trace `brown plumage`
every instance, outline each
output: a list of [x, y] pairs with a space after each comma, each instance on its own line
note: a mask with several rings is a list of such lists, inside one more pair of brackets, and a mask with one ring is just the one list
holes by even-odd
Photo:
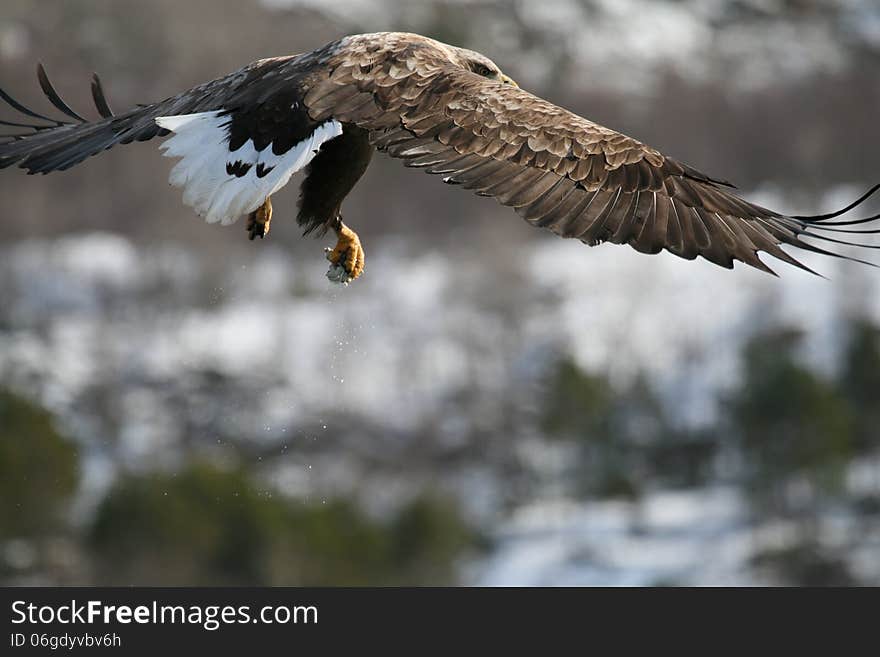
[[[803, 240], [804, 236], [836, 243], [851, 244], [816, 232], [877, 233], [849, 226], [874, 220], [829, 221], [864, 201], [878, 186], [842, 212], [812, 217], [785, 216], [737, 197], [726, 182], [708, 176], [636, 140], [592, 122], [517, 87], [487, 57], [413, 34], [381, 33], [347, 37], [307, 54], [258, 61], [239, 71], [156, 104], [113, 115], [97, 77], [91, 89], [102, 120], [87, 122], [63, 103], [40, 68], [40, 84], [53, 105], [77, 123], [54, 121], [28, 110], [0, 91], [14, 108], [49, 124], [28, 126], [33, 132], [0, 137], [0, 168], [17, 164], [33, 174], [65, 169], [113, 145], [167, 134], [155, 119], [214, 111], [224, 118], [231, 152], [248, 140], [280, 157], [320, 126], [336, 120], [343, 128], [341, 136], [323, 146], [303, 186], [304, 204], [299, 219], [306, 229], [341, 226], [338, 206], [368, 164], [361, 137], [390, 156], [511, 207], [532, 224], [592, 245], [608, 241], [653, 254], [663, 249], [688, 260], [699, 256], [730, 269], [736, 259], [769, 272], [757, 253], [762, 251], [791, 264], [806, 268], [779, 247], [785, 244], [820, 253], [836, 255]], [[229, 171], [245, 174], [250, 165], [229, 160]], [[356, 155], [349, 165], [343, 153], [348, 138]]]

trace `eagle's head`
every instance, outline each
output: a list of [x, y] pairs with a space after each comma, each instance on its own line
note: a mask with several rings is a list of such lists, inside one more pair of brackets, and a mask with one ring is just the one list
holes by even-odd
[[501, 82], [507, 84], [518, 86], [513, 79], [503, 73], [497, 65], [489, 58], [477, 52], [462, 48], [451, 46], [447, 46], [450, 48], [453, 60], [457, 64], [483, 77]]
[[[406, 33], [388, 33], [390, 44], [397, 48], [415, 46], [415, 50], [409, 50], [410, 54], [417, 53], [421, 49], [430, 58], [439, 57], [483, 77], [514, 86], [518, 86], [513, 79], [503, 73], [497, 64], [481, 53], [451, 45], [421, 35]], [[376, 35], [364, 35], [368, 37], [373, 37]]]

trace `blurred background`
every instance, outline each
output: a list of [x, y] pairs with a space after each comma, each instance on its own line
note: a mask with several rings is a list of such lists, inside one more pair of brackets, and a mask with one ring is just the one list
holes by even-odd
[[[66, 173], [34, 178], [14, 169], [0, 174], [0, 576], [2, 584], [807, 585], [880, 584], [880, 274], [870, 268], [804, 255], [829, 281], [771, 261], [781, 279], [739, 266], [734, 271], [611, 245], [591, 248], [536, 231], [506, 209], [379, 156], [345, 205], [346, 218], [366, 242], [367, 274], [347, 289], [330, 286], [321, 249], [331, 240], [302, 239], [293, 221], [298, 178], [275, 198], [276, 217], [269, 240], [248, 242], [243, 225], [210, 227], [192, 215], [166, 180], [171, 165], [152, 142], [117, 148]], [[880, 179], [880, 6], [873, 0], [597, 0], [391, 2], [387, 0], [78, 0], [61, 3], [4, 0], [0, 6], [0, 82], [37, 112], [49, 109], [33, 76], [41, 60], [64, 98], [82, 112], [89, 106], [88, 75], [100, 71], [114, 109], [158, 100], [263, 57], [307, 51], [348, 33], [404, 29], [483, 51], [528, 90], [640, 139], [715, 176], [734, 180], [749, 199], [787, 213], [817, 213], [844, 205]]]

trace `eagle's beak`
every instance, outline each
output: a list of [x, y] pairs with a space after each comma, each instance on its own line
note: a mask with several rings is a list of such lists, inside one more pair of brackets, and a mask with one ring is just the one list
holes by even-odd
[[505, 76], [502, 72], [501, 77], [501, 81], [505, 84], [509, 84], [513, 86], [514, 87], [518, 87], [518, 85], [513, 79], [506, 75]]

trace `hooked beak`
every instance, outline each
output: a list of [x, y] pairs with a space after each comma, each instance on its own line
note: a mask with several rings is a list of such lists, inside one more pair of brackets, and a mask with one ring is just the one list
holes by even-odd
[[500, 80], [505, 84], [508, 84], [518, 88], [519, 85], [511, 78], [509, 76], [505, 75], [502, 72]]

